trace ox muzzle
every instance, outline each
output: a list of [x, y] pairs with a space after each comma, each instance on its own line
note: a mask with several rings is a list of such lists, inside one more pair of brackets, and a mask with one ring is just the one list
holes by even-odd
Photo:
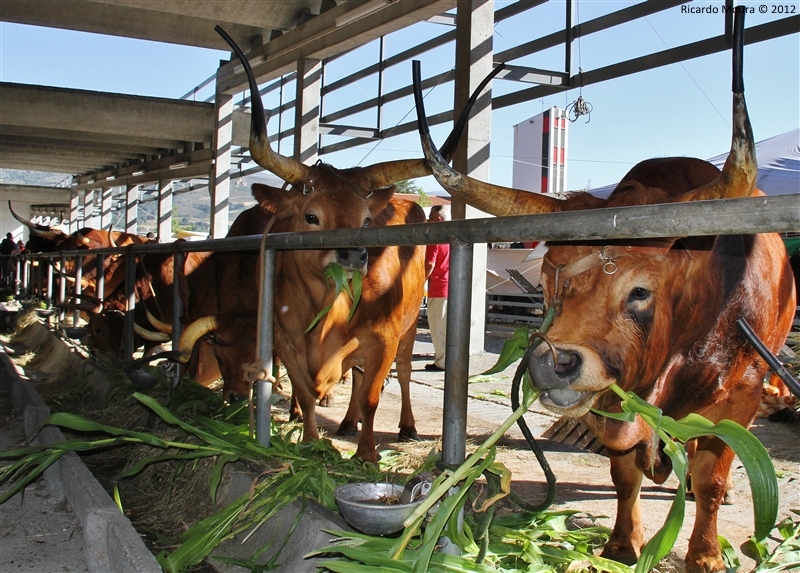
[[336, 263], [348, 271], [358, 271], [366, 275], [368, 264], [368, 251], [364, 248], [354, 248], [352, 249], [338, 249], [335, 251], [336, 259]]
[[587, 398], [587, 392], [572, 389], [571, 385], [579, 381], [583, 370], [584, 360], [581, 353], [572, 349], [558, 348], [548, 341], [548, 344], [543, 344], [532, 353], [528, 365], [528, 369], [533, 386], [541, 392], [540, 399], [545, 406], [555, 410], [562, 411], [571, 409], [583, 404]]

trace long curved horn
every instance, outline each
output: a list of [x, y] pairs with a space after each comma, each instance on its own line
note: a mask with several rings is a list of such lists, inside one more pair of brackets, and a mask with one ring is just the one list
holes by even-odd
[[[377, 164], [365, 168], [372, 189], [380, 188], [401, 181], [430, 175], [432, 171], [428, 161], [423, 159], [391, 161]], [[449, 163], [455, 154], [456, 149], [468, 122], [470, 114], [475, 103], [480, 95], [489, 83], [506, 65], [500, 64], [491, 71], [481, 82], [478, 87], [474, 90], [447, 138], [440, 151], [444, 159]]]
[[156, 332], [148, 330], [134, 323], [134, 332], [143, 339], [148, 340], [154, 342], [167, 342], [171, 339], [170, 335], [166, 334], [162, 332]]
[[743, 65], [744, 26], [745, 13], [737, 11], [734, 17], [734, 33], [732, 51], [733, 124], [731, 150], [719, 176], [715, 181], [687, 193], [680, 197], [680, 202], [726, 198], [749, 197], [755, 188], [758, 171], [754, 139], [744, 96]]
[[301, 162], [291, 158], [285, 157], [272, 151], [269, 141], [266, 125], [266, 117], [256, 81], [250, 64], [243, 52], [232, 38], [218, 24], [214, 29], [228, 44], [241, 61], [248, 79], [251, 96], [251, 121], [250, 152], [253, 159], [261, 166], [291, 184], [299, 184], [311, 180], [311, 170]]
[[10, 201], [8, 201], [9, 210], [15, 219], [29, 228], [30, 232], [40, 237], [54, 241], [58, 239], [66, 236], [63, 232], [50, 229], [44, 229], [40, 226], [32, 223], [28, 220], [15, 213], [13, 209]]
[[460, 173], [451, 168], [434, 144], [430, 135], [422, 97], [419, 61], [415, 60], [412, 64], [414, 91], [420, 137], [425, 156], [430, 164], [435, 178], [453, 197], [490, 214], [504, 216], [553, 212], [561, 210], [561, 201], [544, 195], [478, 181]]
[[118, 247], [117, 246], [113, 238], [112, 231], [110, 228], [107, 232], [108, 234], [108, 238], [109, 246], [114, 248]]
[[172, 326], [157, 319], [149, 310], [145, 304], [143, 304], [144, 309], [147, 317], [150, 323], [158, 330], [162, 333], [165, 333], [171, 335], [172, 333]]
[[218, 325], [217, 318], [214, 314], [200, 318], [191, 323], [184, 331], [179, 339], [178, 348], [179, 356], [178, 361], [184, 363], [188, 362], [190, 356], [195, 343], [204, 335], [216, 329]]

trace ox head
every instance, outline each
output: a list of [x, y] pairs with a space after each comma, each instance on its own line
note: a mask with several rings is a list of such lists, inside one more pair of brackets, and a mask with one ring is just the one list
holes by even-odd
[[[658, 375], [669, 366], [670, 349], [687, 342], [698, 325], [698, 287], [688, 280], [699, 263], [676, 241], [653, 243], [633, 240], [622, 243], [607, 242], [550, 244], [544, 259], [542, 279], [546, 305], [561, 308], [542, 344], [533, 351], [528, 368], [534, 383], [541, 391], [542, 404], [561, 414], [580, 417], [590, 410], [601, 395], [612, 397], [606, 390], [612, 382], [644, 395], [657, 385]], [[440, 184], [456, 198], [496, 216], [548, 213], [592, 208], [750, 196], [754, 191], [757, 170], [753, 137], [745, 105], [741, 73], [743, 14], [737, 14], [734, 48], [733, 129], [731, 152], [722, 172], [704, 161], [682, 158], [668, 158], [645, 161], [633, 168], [606, 201], [582, 193], [566, 200], [477, 181], [453, 170], [437, 151], [430, 138], [421, 97], [418, 62], [414, 67], [415, 94], [423, 149]]]

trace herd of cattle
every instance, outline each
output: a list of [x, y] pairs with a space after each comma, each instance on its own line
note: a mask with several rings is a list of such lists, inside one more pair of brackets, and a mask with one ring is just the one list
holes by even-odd
[[[607, 388], [614, 383], [637, 394], [676, 419], [694, 411], [715, 422], [727, 418], [748, 426], [756, 415], [767, 367], [734, 326], [737, 318], [744, 317], [772, 352], [780, 350], [790, 329], [795, 307], [794, 280], [779, 236], [772, 234], [550, 244], [542, 267], [546, 305], [559, 304], [560, 311], [541, 346], [532, 356], [528, 369], [545, 406], [558, 413], [581, 418], [611, 451], [611, 474], [618, 497], [617, 522], [603, 555], [630, 563], [635, 561], [645, 540], [638, 498], [643, 475], [661, 484], [671, 472], [670, 461], [652, 430], [641, 422], [627, 423], [595, 415], [590, 409], [619, 411], [619, 400]], [[453, 197], [497, 216], [752, 196], [761, 194], [755, 187], [756, 159], [741, 79], [742, 22], [739, 18], [734, 52], [733, 137], [731, 154], [722, 171], [702, 160], [682, 158], [646, 159], [631, 170], [607, 200], [582, 193], [563, 200], [477, 181], [454, 171], [448, 163], [465, 123], [460, 120], [441, 155], [428, 137], [423, 108], [418, 104], [425, 159], [387, 162], [363, 168], [339, 169], [321, 163], [311, 166], [273, 152], [268, 141], [264, 112], [258, 97], [253, 98], [250, 153], [259, 164], [288, 183], [283, 189], [254, 184], [253, 194], [259, 204], [238, 216], [228, 236], [350, 228], [421, 223], [426, 219], [419, 205], [393, 197], [395, 182], [432, 174]], [[339, 432], [355, 432], [361, 422], [357, 456], [376, 463], [373, 421], [384, 381], [394, 361], [403, 393], [400, 434], [408, 439], [416, 436], [409, 392], [412, 350], [424, 283], [423, 247], [403, 246], [386, 248], [286, 251], [276, 255], [274, 353], [286, 367], [304, 424], [304, 440], [318, 439], [314, 406], [347, 371], [354, 368], [352, 400]], [[255, 362], [260, 260], [256, 253], [188, 253], [181, 274], [174, 276], [172, 255], [145, 255], [138, 260], [135, 285], [137, 333], [158, 342], [170, 333], [173, 281], [180, 281], [185, 328], [180, 344], [191, 373], [201, 384], [223, 377], [225, 397], [247, 396], [249, 388], [242, 366]], [[723, 498], [733, 453], [719, 438], [699, 438], [691, 464], [697, 516], [686, 559], [690, 571], [724, 570], [716, 530], [716, 514]], [[98, 271], [88, 256], [84, 260], [80, 306], [89, 319], [91, 342], [98, 349], [121, 352], [126, 297], [121, 256], [106, 256], [103, 270], [107, 295], [99, 301], [94, 284]], [[71, 236], [21, 220], [30, 227], [32, 250], [87, 249], [144, 242], [140, 236], [84, 228]], [[324, 272], [333, 263], [364, 274], [362, 296], [351, 318], [351, 298], [332, 291]], [[259, 93], [245, 56], [232, 43], [249, 76], [251, 93]], [[329, 305], [331, 310], [307, 333], [307, 326]]]

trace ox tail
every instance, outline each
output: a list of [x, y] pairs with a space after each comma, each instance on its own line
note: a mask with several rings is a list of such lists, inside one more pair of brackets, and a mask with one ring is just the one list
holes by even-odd
[[732, 83], [733, 101], [731, 150], [718, 178], [714, 181], [682, 196], [679, 201], [707, 200], [727, 198], [750, 197], [755, 189], [758, 170], [755, 149], [755, 144], [744, 95], [743, 65], [744, 27], [745, 13], [737, 11], [734, 16], [734, 31], [732, 53]]

